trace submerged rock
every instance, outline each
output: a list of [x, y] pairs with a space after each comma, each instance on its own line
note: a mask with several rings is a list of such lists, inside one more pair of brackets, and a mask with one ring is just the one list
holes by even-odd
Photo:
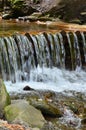
[[0, 118], [2, 118], [4, 113], [4, 108], [10, 104], [11, 102], [9, 95], [4, 84], [2, 80], [0, 78]]

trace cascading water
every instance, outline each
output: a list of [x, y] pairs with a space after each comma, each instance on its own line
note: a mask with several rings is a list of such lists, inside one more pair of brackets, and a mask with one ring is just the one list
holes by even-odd
[[[74, 90], [81, 91], [82, 89], [83, 93], [86, 89], [85, 87], [86, 85], [86, 81], [84, 77], [86, 76], [86, 72], [80, 69], [85, 69], [86, 57], [86, 42], [85, 37], [86, 37], [85, 33], [80, 32], [82, 33], [76, 32], [77, 33], [67, 32], [61, 32], [53, 34], [49, 33], [41, 33], [34, 35], [27, 33], [24, 35], [16, 34], [12, 36], [6, 37], [1, 37], [0, 40], [0, 71], [1, 75], [5, 81], [7, 87], [9, 90], [8, 86], [14, 86], [18, 86], [18, 82], [19, 83], [24, 85], [23, 87], [28, 84], [32, 87], [36, 89], [38, 88], [56, 90], [54, 91]], [[78, 70], [82, 72], [79, 73]], [[9, 80], [10, 82], [11, 80], [10, 85], [9, 84]], [[78, 80], [79, 81], [81, 82], [79, 84]], [[12, 87], [11, 87], [11, 91], [12, 91]], [[23, 81], [23, 83], [20, 82]], [[19, 85], [19, 86], [23, 86], [21, 85]]]

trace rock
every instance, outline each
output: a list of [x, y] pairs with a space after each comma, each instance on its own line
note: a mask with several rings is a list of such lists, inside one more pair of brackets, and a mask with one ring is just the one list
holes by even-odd
[[11, 103], [11, 101], [8, 93], [4, 84], [2, 80], [0, 78], [0, 118], [2, 118], [4, 113], [4, 108]]
[[42, 16], [37, 19], [40, 21], [58, 21], [52, 17], [48, 17], [48, 15], [44, 15], [46, 16]]
[[81, 123], [82, 125], [86, 125], [86, 110], [82, 118]]
[[27, 16], [27, 20], [32, 21], [37, 21], [42, 14], [41, 12], [36, 12], [34, 13], [33, 13], [29, 16]]
[[38, 128], [34, 128], [31, 130], [41, 130]]
[[16, 123], [23, 124], [27, 126], [35, 127], [42, 128], [45, 122], [45, 120], [40, 111], [34, 108], [33, 106], [29, 105], [29, 103], [27, 101], [23, 100], [20, 101], [20, 100], [16, 102], [15, 103], [10, 105], [5, 108], [5, 116], [8, 122], [12, 123]]
[[[81, 24], [86, 24], [86, 0], [71, 0], [73, 1], [69, 0], [34, 0], [36, 1], [32, 0], [10, 0], [8, 1], [4, 1], [4, 4], [2, 0], [0, 3], [0, 7], [3, 8], [12, 7], [10, 8], [11, 14], [10, 16], [13, 17], [18, 18], [20, 16], [29, 16], [28, 19], [32, 20], [30, 21], [40, 20], [47, 21], [59, 18], [67, 22], [69, 22]], [[40, 18], [37, 15], [33, 16], [34, 13], [35, 15], [35, 12], [39, 14], [42, 14]], [[50, 15], [49, 16], [47, 19], [46, 15]], [[9, 17], [2, 17], [4, 18], [8, 18], [9, 20]], [[6, 5], [6, 7], [3, 6]], [[8, 2], [10, 1], [10, 3]]]
[[35, 89], [30, 88], [32, 87], [26, 86], [22, 89], [25, 91], [31, 91]]
[[[37, 14], [37, 12], [42, 14], [42, 16], [40, 20], [46, 21], [48, 20], [52, 20], [52, 17], [55, 21], [55, 19], [59, 18], [63, 20], [63, 21], [75, 23], [82, 24], [86, 24], [86, 0], [71, 0], [73, 1], [69, 0], [9, 0], [10, 2], [10, 6], [8, 1], [5, 2], [4, 0], [4, 5], [3, 5], [2, 0], [0, 3], [0, 7], [3, 7], [5, 4], [7, 8], [8, 7], [12, 7], [10, 8], [11, 12], [13, 18], [14, 17], [18, 18], [20, 16], [28, 16], [36, 12]], [[38, 20], [39, 16], [35, 15], [36, 16], [31, 16], [27, 18], [31, 20], [32, 21]], [[46, 19], [45, 15], [49, 15], [50, 16]]]
[[80, 122], [84, 125], [86, 125], [86, 118], [85, 118]]
[[53, 100], [46, 99], [42, 99], [32, 98], [30, 99], [29, 100], [30, 104], [36, 108], [40, 110], [41, 110], [41, 112], [45, 115], [53, 117], [61, 117], [62, 116], [62, 112], [60, 111], [59, 107], [55, 106], [52, 101]]
[[[64, 0], [66, 1], [62, 0], [41, 0], [39, 4], [34, 4], [36, 5], [32, 4], [32, 5], [34, 8], [35, 9], [39, 11], [40, 13], [41, 11], [44, 17], [46, 14], [49, 14], [49, 16], [55, 18], [59, 18], [68, 22], [72, 22], [71, 21], [75, 23], [78, 22], [80, 24], [86, 23], [86, 0], [81, 0], [83, 1], [79, 0], [71, 0], [73, 1], [69, 0]], [[27, 4], [27, 0], [25, 1]], [[77, 21], [74, 19], [78, 19]]]
[[10, 19], [11, 17], [11, 15], [9, 14], [3, 14], [2, 17], [2, 19]]
[[30, 130], [28, 127], [28, 129], [21, 125], [17, 124], [10, 124], [6, 121], [2, 120], [0, 120], [0, 130], [10, 130], [8, 129], [13, 130]]
[[[62, 0], [57, 0], [58, 2], [58, 3], [54, 0], [54, 6], [50, 7], [52, 8], [48, 10], [47, 13], [51, 15], [49, 16], [58, 17], [63, 20], [67, 22], [74, 21], [72, 20], [78, 19], [78, 21], [81, 25], [81, 23], [86, 23], [85, 20], [86, 22], [86, 14], [81, 12], [85, 12], [86, 10], [86, 1], [84, 0], [80, 1], [82, 0], [71, 0], [73, 1], [69, 0], [64, 0], [66, 1]], [[85, 15], [82, 15], [83, 14]]]
[[36, 12], [32, 14], [32, 16], [39, 17], [43, 14], [40, 12]]
[[[62, 117], [60, 118], [57, 117], [59, 116], [52, 116], [49, 112], [48, 115], [46, 109], [44, 109], [40, 108], [43, 113], [44, 116], [47, 122], [45, 123], [41, 129], [44, 130], [55, 130], [53, 129], [58, 130], [76, 130], [76, 128], [79, 128], [81, 130], [85, 130], [86, 128], [84, 128], [85, 126], [85, 124], [80, 122], [82, 121], [80, 120], [84, 120], [86, 117], [86, 95], [79, 92], [70, 91], [70, 95], [67, 95], [67, 93], [68, 91], [64, 93], [60, 93], [54, 92], [48, 90], [46, 91], [41, 90], [38, 90], [34, 91], [30, 91], [27, 93], [22, 94], [22, 97], [21, 94], [18, 94], [20, 101], [16, 101], [16, 102], [13, 100], [12, 103], [16, 103], [21, 102], [21, 97], [22, 99], [26, 99], [30, 102], [28, 103], [34, 104], [34, 103], [38, 105], [39, 108], [39, 106], [41, 107], [40, 103], [41, 104], [43, 104], [43, 105], [47, 104], [49, 106], [47, 107], [53, 106], [59, 109], [61, 113]], [[37, 126], [33, 128], [30, 130], [37, 129]], [[46, 102], [45, 104], [42, 102]], [[14, 99], [16, 98], [12, 98]]]
[[46, 122], [41, 130], [57, 130], [53, 127], [55, 126], [50, 122], [47, 122], [47, 124]]
[[79, 20], [78, 18], [76, 19], [70, 20], [70, 24], [71, 23], [81, 24], [80, 18]]

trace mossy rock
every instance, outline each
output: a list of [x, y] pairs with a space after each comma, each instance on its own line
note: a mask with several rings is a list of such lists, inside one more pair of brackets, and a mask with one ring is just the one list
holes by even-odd
[[33, 107], [34, 106], [29, 105], [29, 103], [27, 101], [23, 100], [16, 100], [18, 101], [10, 105], [5, 108], [5, 116], [8, 122], [13, 123], [17, 123], [21, 124], [21, 122], [25, 125], [33, 127], [43, 128], [42, 127], [46, 121], [45, 120], [40, 111]]
[[4, 112], [4, 108], [10, 104], [11, 102], [10, 97], [3, 82], [0, 78], [0, 117], [3, 117]]

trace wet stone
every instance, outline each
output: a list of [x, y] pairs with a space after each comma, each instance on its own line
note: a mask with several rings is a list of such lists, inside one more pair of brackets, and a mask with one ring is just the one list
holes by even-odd
[[84, 125], [86, 125], [86, 118], [85, 118], [80, 122]]
[[28, 86], [26, 86], [22, 89], [25, 91], [30, 91], [34, 90], [34, 89]]
[[50, 122], [47, 122], [47, 124], [46, 122], [41, 130], [55, 130], [55, 129], [54, 125]]

